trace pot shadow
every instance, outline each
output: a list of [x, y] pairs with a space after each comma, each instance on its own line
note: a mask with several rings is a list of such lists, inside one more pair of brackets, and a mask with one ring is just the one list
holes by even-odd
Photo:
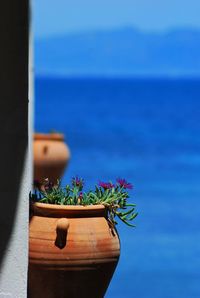
[[56, 234], [55, 246], [59, 248], [59, 249], [63, 249], [67, 244], [67, 240], [68, 230], [66, 229], [59, 229], [57, 226], [56, 232], [57, 236]]

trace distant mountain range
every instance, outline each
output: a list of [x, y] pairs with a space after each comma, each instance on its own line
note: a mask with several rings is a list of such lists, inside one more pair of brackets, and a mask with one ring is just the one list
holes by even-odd
[[200, 30], [190, 29], [180, 29], [174, 30], [164, 33], [145, 33], [133, 28], [125, 28], [116, 30], [91, 32], [80, 33], [38, 40], [35, 41], [35, 66], [36, 74], [45, 75], [101, 76], [175, 76], [200, 76]]

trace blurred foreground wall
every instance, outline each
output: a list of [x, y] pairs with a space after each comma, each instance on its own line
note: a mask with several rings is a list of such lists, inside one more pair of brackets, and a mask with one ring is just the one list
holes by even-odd
[[28, 194], [30, 189], [31, 179], [31, 166], [28, 140], [31, 136], [28, 132], [29, 127], [28, 122], [28, 44], [28, 0], [13, 1], [14, 0], [1, 1], [0, 8], [0, 111], [0, 129], [1, 133], [0, 152], [0, 297], [26, 298], [27, 282], [28, 248]]

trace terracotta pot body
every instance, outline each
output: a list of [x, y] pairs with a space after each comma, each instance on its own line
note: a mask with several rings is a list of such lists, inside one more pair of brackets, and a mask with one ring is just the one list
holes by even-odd
[[118, 235], [116, 230], [111, 230], [105, 217], [106, 213], [105, 207], [101, 205], [82, 207], [84, 206], [61, 206], [48, 204], [36, 203], [33, 206], [33, 216], [30, 222], [29, 247], [29, 282], [28, 297], [33, 298], [103, 298], [111, 279], [119, 259], [120, 251], [120, 245]]
[[34, 180], [37, 180], [42, 183], [45, 178], [49, 178], [50, 182], [56, 183], [58, 178], [59, 180], [63, 174], [70, 157], [69, 147], [64, 142], [64, 135], [56, 133], [51, 134], [35, 134], [34, 137], [33, 147], [34, 159]]

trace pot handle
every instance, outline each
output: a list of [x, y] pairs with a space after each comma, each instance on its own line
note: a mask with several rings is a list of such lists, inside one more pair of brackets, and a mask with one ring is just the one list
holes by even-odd
[[57, 236], [55, 241], [55, 245], [59, 248], [61, 249], [65, 247], [66, 245], [67, 235], [69, 227], [70, 224], [68, 219], [66, 218], [60, 218], [59, 220], [58, 218], [56, 230]]
[[43, 148], [43, 154], [46, 155], [48, 151], [48, 146], [46, 144]]

